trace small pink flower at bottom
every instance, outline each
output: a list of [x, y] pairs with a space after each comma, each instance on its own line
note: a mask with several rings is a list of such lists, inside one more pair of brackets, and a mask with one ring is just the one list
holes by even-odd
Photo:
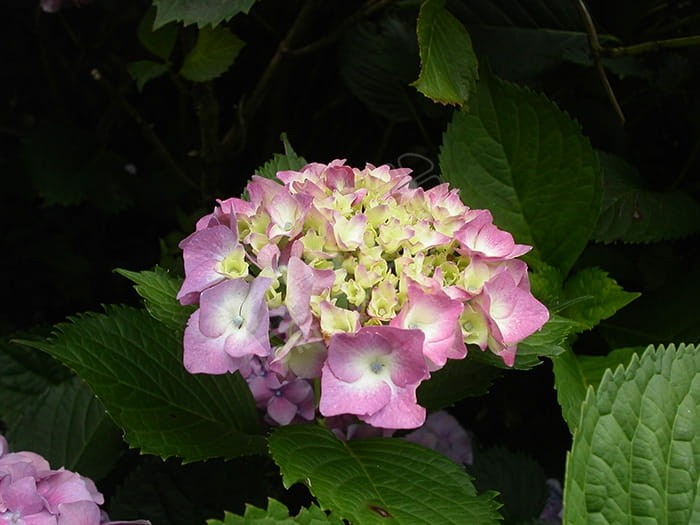
[[406, 440], [432, 449], [448, 457], [459, 464], [473, 464], [473, 457], [472, 440], [471, 436], [460, 424], [455, 417], [443, 410], [429, 414], [424, 425], [405, 436]]
[[420, 330], [411, 330], [385, 326], [367, 326], [354, 333], [337, 333], [331, 337], [328, 347], [328, 357], [322, 369], [320, 411], [323, 416], [332, 416], [344, 414], [354, 414], [361, 420], [373, 426], [390, 429], [406, 429], [419, 427], [425, 421], [425, 409], [417, 404], [416, 388], [429, 374], [423, 353], [424, 333]]

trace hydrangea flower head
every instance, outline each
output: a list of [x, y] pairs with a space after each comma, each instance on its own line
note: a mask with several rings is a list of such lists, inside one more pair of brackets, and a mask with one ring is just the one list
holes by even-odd
[[10, 453], [6, 439], [0, 435], [0, 525], [151, 525], [148, 520], [126, 521], [111, 521], [98, 506], [104, 502], [104, 498], [91, 480], [73, 472], [64, 469], [52, 470], [48, 462], [39, 455], [28, 451]]
[[[177, 298], [184, 304], [200, 304], [188, 322], [184, 342], [184, 364], [190, 372], [219, 374], [239, 371], [247, 379], [259, 407], [267, 410], [267, 419], [279, 424], [311, 419], [310, 406], [326, 417], [353, 415], [365, 424], [388, 429], [417, 428], [425, 421], [425, 410], [416, 402], [416, 387], [452, 359], [465, 359], [468, 343], [500, 356], [509, 367], [515, 363], [518, 343], [548, 321], [548, 310], [530, 294], [526, 265], [516, 258], [531, 248], [514, 242], [512, 235], [497, 228], [489, 211], [471, 209], [461, 202], [457, 191], [444, 184], [428, 190], [411, 187], [410, 170], [368, 164], [362, 169], [347, 166], [342, 159], [327, 164], [311, 163], [299, 170], [280, 171], [276, 181], [254, 176], [246, 188], [247, 199], [232, 198], [220, 201], [213, 212], [198, 221], [196, 231], [182, 242], [186, 276]], [[316, 398], [309, 397], [315, 383]]]

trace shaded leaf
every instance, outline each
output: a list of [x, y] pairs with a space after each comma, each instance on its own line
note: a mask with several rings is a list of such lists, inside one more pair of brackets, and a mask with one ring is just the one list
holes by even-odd
[[146, 83], [165, 74], [170, 68], [168, 64], [147, 60], [140, 60], [127, 64], [127, 70], [130, 76], [133, 78], [137, 85], [138, 90], [142, 91]]
[[175, 298], [182, 284], [182, 278], [172, 276], [167, 270], [157, 267], [152, 271], [135, 272], [122, 269], [114, 270], [135, 283], [135, 290], [144, 300], [145, 308], [153, 317], [172, 329], [182, 332], [189, 317], [197, 306], [191, 305], [184, 306]]
[[389, 14], [376, 22], [368, 21], [359, 24], [353, 31], [348, 31], [341, 44], [339, 61], [340, 73], [349, 90], [373, 111], [397, 122], [416, 119], [416, 110], [424, 98], [408, 86], [416, 77], [419, 70], [418, 45], [414, 26], [402, 18]]
[[154, 24], [155, 30], [172, 21], [181, 22], [185, 25], [196, 24], [201, 28], [207, 25], [216, 26], [222, 22], [227, 21], [239, 13], [247, 13], [256, 1], [254, 0], [152, 0], [157, 9], [157, 13]]
[[110, 499], [109, 512], [111, 517], [123, 520], [148, 519], [155, 525], [184, 525], [203, 524], [207, 518], [223, 515], [223, 508], [242, 513], [247, 500], [261, 505], [264, 501], [264, 494], [272, 488], [265, 480], [273, 466], [269, 457], [251, 456], [225, 461], [217, 459], [185, 464], [174, 458], [164, 461], [151, 457], [141, 457], [141, 464], [134, 469], [117, 490], [115, 495]]
[[444, 367], [437, 371], [432, 373], [430, 379], [421, 383], [417, 392], [419, 404], [430, 410], [436, 410], [447, 407], [466, 397], [475, 397], [487, 393], [496, 378], [502, 374], [502, 370], [499, 368], [470, 357], [472, 353], [481, 351], [477, 348], [472, 348], [467, 358], [458, 360], [450, 359]]
[[185, 57], [180, 73], [186, 79], [196, 82], [205, 82], [213, 79], [224, 73], [234, 62], [245, 43], [226, 28], [221, 27], [216, 29], [206, 28], [201, 28], [198, 34], [197, 41], [194, 47]]
[[521, 453], [513, 452], [501, 447], [494, 447], [487, 450], [475, 451], [473, 464], [466, 466], [467, 470], [474, 478], [474, 483], [479, 492], [490, 491], [499, 492], [498, 499], [504, 505], [500, 510], [506, 524], [511, 523], [516, 523], [539, 516], [545, 504], [546, 498], [546, 479], [542, 467], [533, 459]]
[[71, 377], [70, 371], [53, 358], [35, 349], [10, 343], [5, 341], [0, 341], [0, 419], [11, 426], [19, 419], [26, 409], [32, 405], [38, 396], [51, 387], [57, 385]]
[[418, 78], [412, 85], [422, 93], [436, 102], [464, 106], [474, 90], [478, 74], [478, 64], [476, 56], [473, 51], [470, 37], [463, 25], [445, 9], [445, 0], [426, 0], [422, 5], [419, 13], [417, 30], [421, 61], [421, 70]]
[[114, 424], [107, 414], [102, 404], [79, 378], [73, 377], [56, 385], [49, 386], [29, 404], [25, 408], [21, 417], [10, 428], [7, 436], [13, 450], [30, 450], [43, 456], [55, 469], [63, 467], [94, 479], [99, 479], [106, 475], [114, 466], [125, 448], [121, 436], [121, 432]]
[[620, 365], [628, 365], [632, 355], [639, 352], [639, 348], [624, 348], [615, 350], [604, 356], [593, 356], [577, 355], [570, 349], [552, 359], [557, 398], [562, 410], [562, 415], [568, 426], [571, 433], [573, 434], [578, 424], [582, 404], [589, 386], [597, 387], [601, 380], [605, 370], [610, 369], [614, 370]]
[[700, 518], [700, 495], [697, 489], [700, 478], [700, 351], [694, 346], [649, 347], [641, 357], [634, 355], [629, 366], [606, 372], [597, 389], [589, 388], [584, 402], [580, 421], [567, 462], [564, 498], [564, 522], [570, 524], [647, 522], [674, 525], [696, 523]]
[[263, 436], [257, 435], [259, 422], [252, 396], [244, 380], [237, 374], [214, 376], [189, 374], [182, 364], [182, 343], [180, 335], [154, 319], [145, 311], [123, 307], [109, 307], [105, 314], [85, 314], [57, 326], [55, 336], [47, 342], [23, 341], [28, 345], [45, 351], [76, 371], [92, 388], [116, 422], [125, 430], [127, 442], [133, 447], [141, 448], [142, 452], [167, 457], [175, 455], [191, 461], [215, 457], [235, 457], [241, 455], [264, 452]]
[[338, 525], [342, 525], [341, 521], [331, 515], [326, 515], [320, 508], [313, 505], [308, 508], [302, 508], [297, 516], [293, 517], [289, 517], [289, 512], [286, 506], [272, 498], [268, 498], [268, 506], [265, 510], [247, 504], [244, 516], [238, 516], [227, 512], [224, 521], [216, 520], [208, 520], [206, 525], [291, 525], [295, 524], [312, 525], [334, 524]]
[[290, 143], [286, 134], [282, 133], [281, 138], [284, 148], [284, 154], [275, 153], [272, 158], [262, 166], [255, 170], [255, 174], [270, 179], [276, 180], [276, 175], [278, 171], [293, 170], [299, 170], [307, 164], [306, 160], [295, 152]]
[[149, 51], [164, 61], [168, 61], [174, 47], [177, 37], [178, 31], [178, 27], [175, 23], [171, 23], [164, 25], [158, 29], [154, 29], [154, 25], [156, 13], [155, 7], [151, 7], [146, 13], [140, 22], [138, 28], [138, 37], [141, 44]]
[[560, 312], [562, 316], [572, 319], [577, 322], [576, 331], [588, 330], [594, 327], [601, 321], [610, 317], [642, 294], [624, 291], [621, 286], [604, 271], [594, 267], [587, 267], [568, 279], [564, 286], [561, 299], [563, 303], [571, 302], [571, 306], [566, 307]]
[[274, 460], [280, 467], [286, 488], [299, 481], [303, 481], [317, 498], [321, 508], [330, 509], [339, 517], [354, 523], [435, 524], [498, 523], [497, 507], [490, 494], [478, 496], [469, 478], [462, 468], [438, 453], [400, 439], [386, 438], [341, 442], [329, 431], [313, 425], [283, 426], [273, 432], [269, 439], [269, 448]]
[[484, 74], [470, 103], [472, 107], [470, 113], [456, 112], [444, 136], [440, 157], [443, 178], [460, 189], [464, 201], [471, 207], [490, 209], [497, 225], [511, 232], [518, 242], [535, 246], [528, 256], [560, 269], [565, 276], [586, 245], [598, 216], [601, 194], [601, 182], [597, 157], [588, 140], [581, 133], [579, 126], [544, 96]]
[[595, 241], [608, 242], [620, 241], [633, 243], [642, 242], [654, 242], [685, 237], [700, 231], [700, 204], [688, 194], [678, 190], [662, 192], [651, 191], [645, 188], [643, 180], [635, 168], [622, 159], [609, 154], [600, 153], [603, 172], [604, 194], [601, 213], [592, 237]]

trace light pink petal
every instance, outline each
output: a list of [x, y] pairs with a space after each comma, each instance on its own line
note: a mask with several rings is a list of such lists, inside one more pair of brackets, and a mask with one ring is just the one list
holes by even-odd
[[101, 493], [93, 491], [81, 476], [73, 472], [63, 470], [59, 470], [41, 481], [38, 486], [38, 492], [43, 496], [50, 511], [56, 513], [59, 504], [80, 501], [89, 501], [98, 504], [103, 503], [104, 499]]
[[337, 333], [332, 336], [328, 345], [328, 352], [327, 365], [335, 377], [342, 381], [349, 383], [355, 382], [372, 373], [370, 369], [371, 363], [375, 358], [388, 361], [393, 350], [389, 342], [384, 338], [375, 333], [369, 333], [363, 328], [355, 334], [343, 333]]
[[218, 270], [219, 263], [227, 257], [238, 245], [238, 233], [226, 226], [220, 225], [198, 231], [191, 235], [182, 243], [186, 277], [176, 298], [183, 304], [191, 304], [196, 301], [197, 294], [226, 278]]
[[318, 295], [332, 287], [335, 277], [333, 270], [320, 270], [311, 268], [298, 257], [292, 256], [289, 260], [287, 270], [287, 289], [285, 301], [290, 316], [305, 337], [309, 337], [313, 319], [310, 307], [311, 295]]
[[37, 513], [44, 509], [44, 501], [42, 497], [38, 492], [35, 478], [28, 476], [10, 483], [7, 487], [0, 491], [0, 505], [4, 506], [9, 509], [27, 514]]
[[410, 329], [420, 329], [425, 335], [423, 354], [437, 367], [443, 366], [449, 357], [464, 357], [466, 350], [460, 336], [455, 338], [456, 331], [459, 327], [459, 319], [464, 307], [461, 301], [451, 299], [448, 295], [441, 291], [426, 293], [419, 287], [409, 282], [408, 291], [408, 299], [397, 316], [391, 320], [390, 325]]
[[389, 402], [391, 395], [391, 388], [386, 382], [372, 378], [367, 381], [360, 380], [350, 383], [342, 381], [333, 374], [326, 363], [322, 369], [321, 382], [321, 395], [319, 409], [322, 415], [329, 416], [344, 414], [356, 414], [356, 415], [373, 413], [380, 409]]
[[224, 351], [225, 335], [215, 338], [210, 338], [201, 333], [199, 326], [199, 320], [200, 310], [196, 310], [190, 317], [184, 335], [184, 351], [183, 360], [185, 368], [191, 373], [223, 374], [235, 372], [241, 365], [241, 359], [233, 358]]
[[267, 413], [272, 420], [281, 425], [289, 425], [294, 418], [297, 412], [297, 406], [284, 397], [282, 396], [272, 396], [267, 405]]
[[76, 501], [78, 502], [60, 504], [58, 507], [59, 514], [58, 515], [57, 525], [100, 525], [101, 517], [100, 510], [97, 504], [89, 501]]
[[55, 516], [47, 511], [43, 511], [35, 514], [27, 515], [22, 516], [22, 521], [17, 522], [10, 518], [7, 522], [3, 522], [1, 517], [0, 520], [0, 524], [5, 525], [15, 525], [18, 523], [24, 525], [57, 525], [57, 520]]
[[509, 272], [503, 272], [496, 275], [484, 285], [484, 294], [488, 299], [487, 313], [493, 323], [497, 326], [502, 338], [502, 343], [509, 345], [516, 343], [530, 335], [542, 327], [549, 318], [549, 313], [546, 307], [534, 298], [532, 294], [518, 287]]
[[310, 383], [304, 380], [296, 380], [283, 386], [282, 391], [285, 398], [297, 405], [308, 399], [311, 396], [313, 396], [313, 389]]
[[244, 278], [224, 281], [203, 292], [200, 297], [200, 329], [204, 335], [214, 338], [230, 332], [235, 322], [243, 324], [245, 320], [242, 313], [243, 304], [248, 296], [250, 285]]
[[402, 389], [396, 392], [391, 398], [390, 402], [380, 410], [375, 413], [368, 415], [358, 415], [359, 419], [375, 427], [390, 429], [411, 429], [419, 427], [424, 423], [426, 416], [426, 409], [417, 404], [415, 386], [411, 389]]

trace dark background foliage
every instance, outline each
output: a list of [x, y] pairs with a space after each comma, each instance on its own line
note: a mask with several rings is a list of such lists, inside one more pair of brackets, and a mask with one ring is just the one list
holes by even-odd
[[[194, 83], [177, 74], [186, 52], [193, 47], [197, 30], [190, 25], [179, 32], [172, 56], [170, 72], [138, 88], [126, 65], [153, 57], [138, 40], [137, 29], [151, 2], [104, 0], [47, 15], [32, 1], [5, 2], [3, 10], [0, 134], [2, 283], [5, 307], [0, 314], [0, 331], [7, 337], [30, 331], [43, 332], [70, 313], [99, 309], [101, 303], [139, 303], [129, 281], [111, 271], [115, 268], [142, 269], [159, 265], [179, 272], [178, 243], [217, 199], [239, 194], [252, 172], [283, 147], [279, 137], [284, 131], [295, 150], [309, 160], [324, 162], [343, 157], [354, 165], [389, 163], [411, 167], [434, 185], [439, 145], [452, 111], [429, 101], [409, 85], [420, 71], [414, 24], [419, 2], [339, 2], [262, 0], [226, 24], [246, 44], [233, 66], [212, 82]], [[596, 149], [620, 157], [632, 166], [634, 183], [623, 195], [625, 203], [611, 209], [613, 219], [629, 215], [628, 227], [614, 235], [600, 226], [598, 240], [587, 248], [578, 264], [603, 268], [627, 290], [643, 292], [640, 299], [575, 342], [577, 353], [604, 354], [617, 347], [700, 340], [696, 305], [700, 287], [697, 202], [700, 195], [700, 46], [646, 51], [603, 61], [612, 89], [626, 118], [623, 125], [589, 53], [585, 25], [574, 1], [450, 1], [449, 9], [468, 27], [480, 62], [501, 77], [543, 92], [578, 121]], [[546, 363], [529, 372], [509, 372], [493, 386], [490, 396], [462, 402], [452, 410], [485, 448], [500, 444], [536, 458], [548, 476], [561, 477], [570, 437], [556, 402], [550, 365]], [[631, 0], [591, 1], [588, 5], [604, 47], [623, 46], [700, 34], [700, 6], [691, 1]], [[614, 186], [613, 173], [603, 157], [605, 191]], [[168, 467], [148, 464], [137, 467], [165, 472]]]

